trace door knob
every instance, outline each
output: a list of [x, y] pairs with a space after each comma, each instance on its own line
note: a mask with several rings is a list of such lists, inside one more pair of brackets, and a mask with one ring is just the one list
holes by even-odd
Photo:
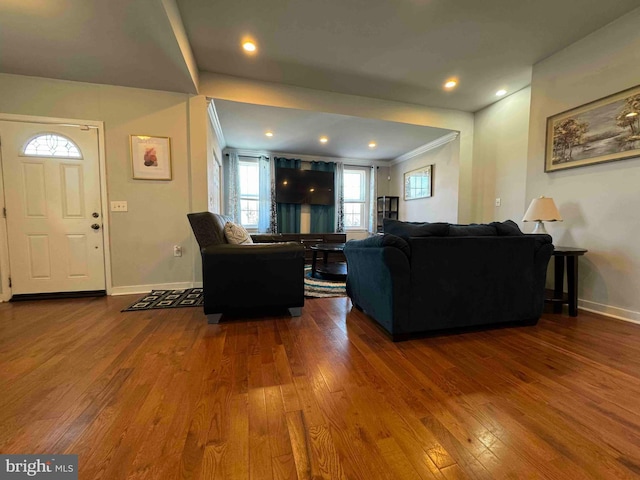
[[95, 230], [99, 230], [100, 229], [100, 225], [96, 223], [95, 223], [91, 225], [91, 228]]

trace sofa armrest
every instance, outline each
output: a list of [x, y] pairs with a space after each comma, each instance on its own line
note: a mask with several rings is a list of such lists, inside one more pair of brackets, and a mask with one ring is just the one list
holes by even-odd
[[408, 258], [410, 255], [410, 248], [408, 243], [403, 238], [390, 234], [386, 234], [384, 235], [376, 235], [360, 240], [350, 240], [345, 245], [345, 249], [347, 245], [351, 248], [373, 248], [392, 247], [401, 250]]
[[286, 242], [283, 238], [282, 234], [252, 234], [251, 237], [254, 243], [277, 243]]
[[363, 240], [351, 240], [346, 243], [344, 251], [348, 266], [347, 285], [347, 293], [356, 307], [362, 309], [373, 318], [390, 333], [394, 334], [398, 322], [405, 323], [408, 317], [409, 311], [410, 269], [408, 245], [404, 240], [391, 235], [369, 237]]
[[293, 242], [283, 242], [281, 243], [260, 243], [240, 245], [232, 244], [223, 244], [206, 247], [201, 250], [203, 257], [220, 257], [225, 256], [244, 257], [248, 260], [255, 258], [272, 255], [283, 256], [304, 256], [304, 247], [300, 244]]
[[545, 289], [548, 266], [551, 256], [553, 255], [554, 247], [552, 243], [552, 236], [545, 234], [530, 234], [526, 236], [534, 237], [535, 241], [534, 252], [534, 269], [535, 291], [535, 297], [534, 302], [539, 305], [540, 314], [542, 313], [544, 306]]

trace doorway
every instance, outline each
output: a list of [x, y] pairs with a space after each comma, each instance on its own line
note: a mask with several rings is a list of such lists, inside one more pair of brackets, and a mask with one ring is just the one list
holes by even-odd
[[2, 120], [0, 124], [0, 159], [4, 199], [4, 211], [8, 257], [8, 265], [2, 266], [9, 271], [11, 295], [104, 293], [106, 289], [106, 241], [102, 189], [99, 139], [100, 133], [97, 125], [79, 125]]

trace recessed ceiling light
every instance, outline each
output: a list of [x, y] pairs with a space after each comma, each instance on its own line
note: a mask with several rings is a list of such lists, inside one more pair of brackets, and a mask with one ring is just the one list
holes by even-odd
[[369, 148], [374, 148], [378, 145], [376, 143], [372, 141], [373, 142], [371, 142], [368, 144]]
[[273, 137], [274, 134], [273, 133], [269, 131], [270, 132], [266, 132], [265, 135], [265, 136], [269, 137]]
[[255, 43], [251, 41], [245, 41], [242, 45], [243, 49], [247, 52], [255, 52], [257, 48]]
[[328, 138], [324, 136], [322, 137], [320, 137], [319, 141], [322, 143], [326, 143], [328, 142]]
[[453, 80], [448, 80], [444, 85], [445, 88], [450, 89], [454, 88], [457, 84], [457, 81]]
[[626, 113], [625, 117], [633, 117], [638, 116], [638, 112], [631, 112], [627, 114]]
[[310, 188], [310, 192], [314, 192], [316, 190], [314, 188]]
[[498, 96], [503, 96], [508, 92], [504, 89], [501, 89], [497, 91], [495, 95]]

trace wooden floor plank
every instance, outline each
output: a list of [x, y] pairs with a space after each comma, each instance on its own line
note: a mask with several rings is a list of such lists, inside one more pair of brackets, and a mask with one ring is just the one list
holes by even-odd
[[121, 312], [135, 297], [113, 297], [0, 304], [0, 452], [5, 453], [78, 453], [81, 479], [316, 479], [391, 480], [547, 478], [551, 479], [640, 478], [640, 327], [581, 311], [579, 317], [545, 313], [538, 325], [423, 338], [394, 344], [369, 317], [351, 307], [348, 298], [308, 299], [301, 317], [278, 316], [224, 319], [219, 325], [209, 325], [199, 308]]

